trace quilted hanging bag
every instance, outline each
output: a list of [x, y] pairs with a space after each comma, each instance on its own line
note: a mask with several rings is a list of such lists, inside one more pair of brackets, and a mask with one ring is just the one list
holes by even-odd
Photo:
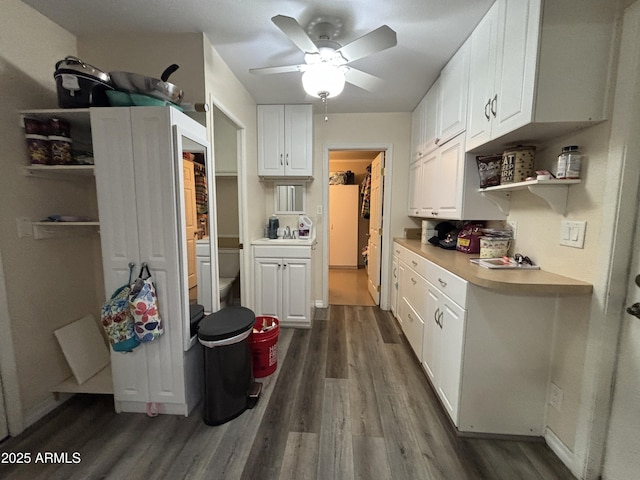
[[146, 263], [143, 263], [139, 276], [131, 285], [131, 291], [129, 300], [131, 312], [134, 318], [135, 334], [140, 342], [150, 342], [158, 338], [164, 333], [163, 326], [158, 309], [158, 304], [155, 286], [154, 286], [149, 269]]
[[140, 345], [140, 343], [134, 330], [134, 319], [132, 315], [129, 303], [130, 287], [134, 264], [130, 262], [129, 267], [129, 282], [116, 290], [112, 295], [111, 298], [104, 303], [101, 310], [101, 323], [106, 333], [113, 350], [117, 352], [129, 352]]

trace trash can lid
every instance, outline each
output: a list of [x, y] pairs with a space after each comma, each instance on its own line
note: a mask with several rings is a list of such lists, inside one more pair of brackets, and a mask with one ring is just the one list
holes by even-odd
[[190, 318], [192, 321], [197, 320], [199, 320], [204, 317], [204, 308], [202, 305], [196, 304], [190, 304], [189, 307]]
[[244, 307], [235, 307], [226, 307], [219, 311], [206, 316], [201, 320], [198, 330], [198, 336], [199, 340], [210, 341], [216, 341], [231, 338], [251, 329], [255, 322], [255, 315], [253, 311]]

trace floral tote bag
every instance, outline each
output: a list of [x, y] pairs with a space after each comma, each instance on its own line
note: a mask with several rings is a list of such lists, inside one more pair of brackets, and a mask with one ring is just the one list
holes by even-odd
[[153, 283], [149, 269], [146, 263], [143, 263], [139, 276], [131, 285], [131, 291], [129, 299], [130, 309], [134, 319], [135, 334], [140, 342], [150, 342], [161, 336], [164, 332], [163, 325], [158, 310], [158, 303], [155, 286]]

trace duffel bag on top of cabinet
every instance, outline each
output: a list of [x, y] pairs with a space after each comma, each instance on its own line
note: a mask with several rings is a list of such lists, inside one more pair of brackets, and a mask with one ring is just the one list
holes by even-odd
[[[141, 342], [149, 342], [155, 340], [164, 333], [163, 326], [158, 310], [158, 304], [156, 290], [147, 264], [143, 262], [139, 277], [131, 284], [130, 305], [132, 314], [134, 318], [136, 335]], [[143, 277], [146, 270], [146, 277]]]
[[101, 310], [101, 322], [110, 342], [112, 349], [117, 352], [130, 352], [141, 344], [134, 331], [134, 319], [131, 313], [129, 299], [131, 291], [130, 289], [131, 279], [135, 263], [129, 263], [129, 282], [116, 290], [112, 295], [110, 299], [105, 302]]

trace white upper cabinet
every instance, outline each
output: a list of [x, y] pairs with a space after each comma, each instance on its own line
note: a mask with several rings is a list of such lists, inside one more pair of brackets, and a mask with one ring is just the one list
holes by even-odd
[[541, 141], [605, 119], [606, 93], [609, 77], [608, 66], [614, 23], [610, 13], [596, 0], [562, 0], [546, 3], [543, 12], [541, 0], [497, 0], [471, 35], [467, 135], [466, 151], [498, 151], [524, 138]]
[[438, 142], [438, 122], [439, 78], [432, 86], [412, 113], [412, 162], [420, 159], [437, 148]]
[[469, 63], [469, 46], [467, 41], [457, 52], [443, 69], [439, 80], [437, 118], [436, 126], [437, 133], [434, 145], [442, 145], [465, 130], [467, 121], [467, 111]]
[[313, 149], [312, 144], [313, 129], [312, 124], [312, 105], [259, 105], [257, 109], [258, 137], [258, 175], [265, 177], [311, 177], [313, 173], [312, 164]]

